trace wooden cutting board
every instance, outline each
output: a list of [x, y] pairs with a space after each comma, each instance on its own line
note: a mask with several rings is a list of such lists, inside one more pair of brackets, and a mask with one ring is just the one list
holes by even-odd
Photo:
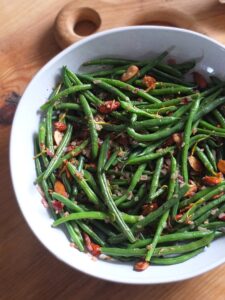
[[[0, 7], [0, 167], [0, 192], [1, 206], [0, 229], [1, 236], [0, 255], [0, 283], [1, 289], [0, 298], [4, 300], [37, 299], [47, 300], [54, 299], [118, 299], [169, 299], [186, 299], [223, 300], [225, 292], [225, 266], [221, 266], [203, 276], [179, 283], [154, 286], [131, 286], [109, 283], [89, 277], [68, 267], [49, 254], [31, 233], [21, 215], [15, 200], [10, 179], [8, 158], [10, 127], [16, 106], [26, 86], [35, 73], [50, 59], [66, 46], [82, 38], [93, 31], [99, 31], [118, 26], [130, 25], [161, 24], [188, 28], [202, 32], [225, 44], [225, 5], [219, 4], [218, 0], [145, 0], [135, 1], [107, 0], [103, 1], [79, 0], [65, 6], [65, 0], [18, 0], [10, 1], [0, 0]], [[18, 152], [18, 159], [23, 153], [22, 149], [27, 145], [22, 145]]]

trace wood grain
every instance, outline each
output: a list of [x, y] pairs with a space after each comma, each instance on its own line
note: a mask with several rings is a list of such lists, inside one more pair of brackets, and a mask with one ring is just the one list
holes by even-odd
[[[1, 184], [0, 195], [1, 202], [0, 235], [1, 239], [0, 252], [0, 299], [5, 300], [40, 299], [44, 300], [55, 299], [76, 299], [83, 300], [95, 298], [100, 300], [107, 299], [166, 299], [170, 300], [177, 299], [184, 300], [188, 299], [223, 300], [225, 291], [225, 265], [221, 266], [210, 272], [200, 277], [178, 283], [153, 286], [131, 286], [111, 283], [93, 278], [72, 269], [59, 261], [49, 253], [37, 240], [33, 235], [24, 220], [16, 203], [10, 179], [8, 151], [9, 147], [10, 125], [16, 105], [27, 84], [35, 73], [51, 58], [60, 51], [54, 39], [53, 26], [56, 15], [65, 4], [64, 0], [32, 0], [11, 1], [1, 0], [0, 5], [0, 152], [0, 180]], [[202, 30], [207, 30], [221, 42], [225, 43], [224, 27], [225, 23], [225, 16], [224, 5], [219, 6], [218, 1], [209, 0], [193, 1], [165, 1], [159, 1], [163, 6], [168, 5], [172, 8], [182, 10], [183, 4], [196, 10], [197, 17], [202, 23]], [[120, 1], [106, 1], [102, 4], [109, 13], [112, 3], [120, 3], [122, 10], [125, 4]], [[117, 25], [114, 18], [110, 16], [109, 23], [113, 26]], [[18, 157], [23, 154], [18, 148]], [[149, 1], [149, 5], [154, 5], [155, 1]], [[126, 7], [132, 11], [133, 6]]]
[[[83, 38], [79, 24], [82, 22], [89, 22], [89, 27], [92, 23], [92, 30], [96, 29], [97, 32], [115, 27], [152, 24], [166, 25], [185, 28], [197, 31], [205, 34], [224, 42], [224, 37], [221, 30], [225, 25], [225, 21], [224, 17], [225, 11], [225, 6], [221, 5], [218, 1], [212, 0], [191, 1], [169, 0], [146, 0], [138, 1], [134, 0], [114, 1], [98, 0], [100, 1], [82, 0], [77, 0], [66, 4], [59, 13], [56, 20], [55, 29], [55, 38], [62, 49]], [[120, 14], [117, 16], [117, 11]]]

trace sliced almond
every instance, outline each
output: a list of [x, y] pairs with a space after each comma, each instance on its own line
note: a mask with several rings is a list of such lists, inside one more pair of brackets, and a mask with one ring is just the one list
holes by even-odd
[[54, 185], [54, 191], [59, 194], [60, 194], [65, 197], [68, 197], [68, 195], [64, 186], [62, 182], [58, 180], [57, 179]]
[[131, 65], [130, 68], [129, 66], [125, 73], [122, 74], [121, 79], [121, 80], [125, 82], [132, 78], [139, 72], [139, 68], [135, 65]]
[[54, 140], [57, 146], [59, 146], [63, 138], [63, 133], [58, 130], [55, 130], [54, 133]]
[[188, 160], [191, 167], [194, 171], [199, 173], [202, 172], [203, 168], [203, 166], [201, 162], [195, 157], [192, 155], [188, 157]]

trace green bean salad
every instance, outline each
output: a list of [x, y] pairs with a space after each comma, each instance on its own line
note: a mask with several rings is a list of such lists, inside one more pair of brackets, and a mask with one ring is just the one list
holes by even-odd
[[72, 246], [84, 252], [88, 252], [101, 259], [114, 259], [133, 262], [135, 271], [143, 271], [151, 265], [167, 265], [181, 263], [201, 253], [211, 242], [224, 234], [225, 220], [225, 150], [224, 146], [225, 130], [225, 83], [215, 76], [206, 79], [203, 74], [195, 71], [195, 60], [179, 63], [167, 57], [169, 53], [165, 52], [154, 58], [142, 61], [113, 58], [94, 59], [83, 64], [84, 68], [89, 68], [89, 72], [75, 73], [66, 66], [62, 68], [61, 80], [54, 90], [48, 101], [41, 106], [42, 115], [38, 133], [35, 139], [35, 161], [37, 176], [36, 182], [39, 186], [43, 195], [42, 203], [49, 209], [54, 220], [53, 228], [63, 224], [68, 232]]

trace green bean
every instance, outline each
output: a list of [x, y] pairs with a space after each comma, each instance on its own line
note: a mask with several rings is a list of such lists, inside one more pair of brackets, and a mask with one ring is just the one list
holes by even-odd
[[131, 180], [131, 182], [125, 194], [115, 200], [115, 204], [118, 206], [122, 203], [128, 198], [130, 193], [132, 193], [132, 192], [139, 181], [146, 167], [146, 163], [142, 164], [138, 167]]
[[152, 74], [164, 81], [170, 81], [176, 83], [181, 84], [185, 86], [192, 86], [192, 84], [188, 83], [181, 79], [169, 74], [159, 70], [155, 68], [152, 69]]
[[206, 138], [208, 143], [208, 141], [209, 135], [203, 134], [198, 134], [196, 135], [191, 137], [190, 139], [189, 148], [190, 148], [194, 145], [199, 143], [200, 142], [205, 140]]
[[82, 212], [83, 210], [82, 208], [73, 201], [72, 201], [64, 196], [62, 196], [62, 195], [55, 192], [52, 193], [52, 198], [57, 200], [61, 202], [68, 208], [73, 211], [78, 212]]
[[152, 196], [156, 191], [158, 187], [160, 174], [161, 172], [164, 160], [164, 159], [165, 158], [161, 157], [157, 159], [154, 173], [152, 178], [148, 195], [147, 202], [153, 202], [149, 199], [152, 199]]
[[[80, 212], [72, 213], [71, 214], [64, 216], [58, 219], [53, 222], [52, 226], [55, 227], [61, 224], [65, 223], [69, 221], [84, 219], [91, 219], [109, 221], [114, 222], [115, 218], [115, 216], [112, 216], [103, 212], [97, 211], [84, 211]], [[134, 216], [123, 213], [121, 214], [124, 221], [125, 222], [132, 224], [134, 224], [138, 221], [139, 217], [140, 216]]]
[[108, 150], [109, 144], [109, 139], [106, 139], [103, 143], [101, 147], [98, 164], [98, 170], [97, 168], [98, 174], [98, 180], [102, 194], [103, 194], [105, 202], [108, 207], [110, 212], [114, 214], [116, 221], [117, 224], [121, 230], [123, 234], [127, 237], [130, 242], [134, 242], [135, 238], [129, 227], [126, 224], [122, 218], [121, 214], [113, 200], [111, 194], [106, 178], [105, 174], [103, 171], [106, 162], [106, 158]]
[[185, 62], [178, 64], [173, 64], [173, 67], [178, 70], [181, 70], [181, 72], [188, 71], [189, 71], [193, 68], [195, 67], [196, 63], [195, 61], [187, 61], [189, 62]]
[[[161, 256], [173, 254], [178, 254], [187, 253], [191, 251], [196, 250], [203, 247], [208, 246], [213, 239], [214, 237], [214, 233], [212, 233], [206, 236], [205, 236], [199, 240], [195, 241], [182, 245], [169, 246], [165, 247], [155, 248], [154, 253], [153, 251], [153, 256]], [[147, 249], [131, 248], [123, 249], [125, 248], [110, 248], [102, 247], [101, 250], [102, 253], [108, 255], [115, 256], [136, 257], [141, 257], [145, 255], [146, 255]]]
[[199, 147], [196, 147], [195, 150], [198, 157], [205, 167], [211, 174], [215, 174], [215, 172], [212, 165], [205, 154], [204, 153]]
[[128, 79], [128, 83], [130, 83], [134, 82], [137, 78], [142, 77], [153, 68], [165, 58], [168, 54], [167, 50], [166, 52], [165, 50], [163, 53], [158, 56], [158, 57], [151, 60], [144, 66], [139, 70], [138, 75], [136, 75], [129, 80]]
[[[82, 111], [82, 109], [81, 105], [80, 105], [76, 103], [73, 103], [67, 102], [65, 103], [60, 103], [55, 105], [55, 108], [59, 110], [64, 109], [79, 111]], [[92, 108], [90, 108], [93, 114], [94, 113], [95, 115], [96, 111], [96, 110]]]
[[54, 155], [55, 149], [54, 151], [53, 138], [52, 122], [52, 118], [53, 108], [54, 107], [50, 106], [47, 111], [46, 118], [46, 133], [47, 131], [46, 139], [46, 143], [48, 150], [52, 153], [50, 154]]
[[101, 194], [100, 193], [96, 182], [94, 178], [91, 173], [87, 170], [83, 170], [83, 174], [85, 179], [90, 186], [97, 195]]
[[207, 157], [213, 167], [215, 172], [217, 171], [217, 166], [214, 155], [208, 145], [209, 144], [205, 144], [204, 146]]
[[67, 175], [65, 172], [61, 175], [62, 181], [68, 194], [71, 194], [71, 188], [70, 183], [67, 177]]
[[183, 255], [178, 256], [174, 257], [162, 258], [153, 257], [151, 260], [151, 261], [153, 264], [162, 265], [170, 265], [175, 264], [182, 263], [186, 261], [203, 252], [203, 248], [201, 248], [196, 250], [195, 250]]
[[35, 138], [34, 141], [34, 152], [35, 158], [34, 156], [35, 164], [36, 172], [37, 176], [40, 176], [42, 173], [42, 169], [40, 160], [38, 156], [39, 152], [39, 142], [38, 138]]
[[181, 87], [171, 86], [173, 87], [169, 87], [158, 89], [154, 89], [149, 91], [148, 93], [153, 96], [159, 96], [174, 95], [178, 94], [178, 95], [182, 94], [186, 95], [191, 94], [193, 93], [193, 89], [189, 87], [183, 86], [185, 87]]
[[49, 108], [49, 106], [53, 105], [57, 101], [64, 97], [69, 96], [67, 95], [73, 94], [77, 92], [84, 91], [92, 88], [91, 84], [86, 84], [84, 85], [78, 85], [70, 87], [64, 90], [53, 97], [51, 99], [41, 106], [41, 110], [45, 110]]
[[98, 153], [98, 134], [96, 128], [95, 121], [89, 105], [84, 95], [80, 95], [79, 100], [80, 98], [80, 102], [87, 120], [89, 130], [91, 139], [92, 153], [92, 158], [94, 159], [97, 157]]
[[152, 194], [149, 198], [149, 202], [151, 202], [158, 198], [158, 197], [164, 193], [167, 188], [167, 186], [165, 185], [161, 187], [155, 192], [153, 193]]
[[171, 156], [171, 160], [170, 173], [170, 178], [168, 187], [167, 200], [167, 201], [173, 196], [175, 189], [177, 178], [178, 174], [176, 174], [177, 167], [177, 163], [175, 157], [173, 156]]
[[139, 188], [136, 195], [130, 200], [126, 201], [128, 202], [123, 202], [120, 206], [120, 208], [133, 208], [135, 205], [134, 212], [129, 210], [129, 213], [134, 214], [136, 214], [140, 207], [138, 206], [141, 205], [142, 205], [143, 199], [144, 201], [143, 197], [145, 193], [145, 184], [141, 184]]
[[221, 228], [225, 228], [225, 223], [222, 221], [215, 221], [217, 222], [212, 222], [205, 224], [201, 224], [201, 225], [202, 228], [206, 228], [212, 230], [219, 230]]
[[98, 245], [103, 246], [105, 246], [105, 242], [93, 231], [91, 227], [86, 224], [82, 222], [77, 220], [76, 222], [81, 229], [91, 237], [94, 241], [98, 243]]
[[206, 103], [205, 105], [203, 101], [202, 104], [203, 105], [205, 106], [200, 106], [200, 108], [198, 112], [198, 114], [197, 112], [194, 118], [194, 122], [195, 121], [202, 118], [202, 117], [206, 115], [212, 111], [219, 106], [225, 103], [225, 97], [221, 97], [216, 99], [210, 103]]
[[87, 138], [86, 140], [85, 140], [78, 146], [77, 146], [72, 150], [60, 158], [53, 169], [54, 171], [54, 169], [59, 167], [62, 163], [74, 157], [75, 157], [81, 153], [86, 147], [88, 145], [89, 141]]
[[152, 241], [147, 247], [148, 250], [146, 255], [145, 257], [145, 261], [150, 262], [151, 259], [156, 247], [158, 243], [158, 241], [164, 228], [166, 224], [167, 219], [169, 215], [169, 210], [163, 214], [159, 221], [154, 237]]
[[146, 129], [151, 129], [153, 125], [154, 126], [160, 126], [160, 127], [164, 125], [172, 124], [179, 120], [179, 118], [171, 116], [172, 117], [164, 117], [159, 119], [155, 119], [139, 121], [135, 122], [132, 126], [135, 130]]
[[130, 102], [130, 100], [128, 96], [127, 96], [122, 92], [118, 89], [107, 83], [99, 79], [94, 78], [90, 76], [84, 75], [78, 75], [79, 78], [92, 83], [97, 86], [98, 86], [112, 94], [117, 96], [121, 99], [126, 102]]
[[82, 242], [77, 234], [74, 229], [72, 225], [68, 223], [65, 224], [65, 225], [68, 231], [72, 242], [77, 246], [79, 250], [83, 252], [84, 250], [84, 246]]
[[172, 66], [174, 65], [171, 65], [163, 63], [158, 63], [157, 65], [157, 69], [161, 70], [167, 73], [175, 76], [179, 78], [180, 77], [182, 77], [182, 72], [181, 72], [177, 69]]
[[43, 175], [42, 180], [46, 180], [51, 174], [56, 167], [59, 161], [63, 154], [64, 150], [64, 149], [68, 144], [70, 140], [72, 133], [72, 126], [69, 124], [66, 132], [59, 146], [58, 147], [54, 156], [51, 160], [46, 170]]
[[189, 178], [188, 175], [188, 167], [187, 163], [188, 157], [188, 152], [190, 141], [190, 137], [192, 133], [192, 125], [194, 117], [199, 107], [199, 106], [201, 99], [200, 97], [193, 102], [189, 116], [189, 117], [185, 126], [184, 130], [183, 139], [183, 143], [184, 145], [182, 151], [182, 162], [181, 167], [182, 173], [184, 180], [185, 183], [188, 183]]
[[81, 172], [78, 171], [76, 167], [69, 162], [67, 163], [67, 167], [70, 173], [76, 181], [76, 182], [81, 188], [84, 192], [90, 201], [94, 204], [99, 207], [103, 206], [102, 205], [96, 194], [94, 192], [89, 186], [83, 176]]
[[151, 103], [159, 103], [162, 102], [158, 99], [152, 96], [148, 93], [143, 90], [133, 86], [129, 84], [118, 80], [112, 79], [100, 78], [100, 80], [113, 86], [123, 89], [127, 91], [129, 91], [138, 96], [141, 97], [147, 101]]
[[218, 109], [216, 109], [213, 111], [212, 112], [213, 115], [219, 123], [221, 127], [225, 129], [225, 119], [221, 113]]
[[118, 125], [106, 123], [102, 123], [104, 124], [100, 124], [103, 126], [104, 130], [112, 132], [124, 132], [125, 129], [126, 131], [127, 125], [122, 124]]
[[83, 63], [83, 66], [98, 65], [124, 65], [128, 64], [135, 63], [135, 61], [125, 59], [113, 58], [102, 58], [98, 59], [94, 59], [87, 62]]
[[207, 220], [211, 213], [211, 211], [207, 211], [207, 212], [203, 214], [193, 222], [192, 220], [190, 223], [194, 223], [189, 226], [194, 226], [195, 228], [199, 226], [205, 222]]
[[107, 171], [116, 160], [117, 156], [119, 152], [119, 151], [117, 148], [112, 154], [107, 162], [105, 163], [104, 170]]
[[46, 145], [45, 146], [46, 134], [46, 120], [44, 117], [40, 123], [39, 128], [39, 147], [41, 152], [45, 151]]
[[224, 195], [219, 198], [212, 201], [204, 206], [200, 208], [190, 216], [190, 220], [194, 220], [196, 219], [203, 214], [208, 211], [212, 209], [225, 201], [225, 195]]
[[146, 154], [136, 157], [129, 159], [126, 163], [127, 165], [131, 165], [140, 164], [153, 160], [154, 160], [160, 157], [164, 156], [169, 153], [173, 152], [174, 148], [172, 145], [171, 147], [161, 148], [163, 149], [158, 149], [157, 152], [153, 153]]
[[[194, 231], [190, 232], [185, 232], [173, 233], [159, 236], [158, 243], [167, 243], [181, 241], [192, 240], [204, 237], [205, 236], [207, 236], [213, 232], [211, 231]], [[128, 244], [128, 248], [141, 248], [145, 247], [151, 243], [153, 239], [151, 238], [147, 238], [149, 239], [139, 240], [132, 244]]]
[[196, 201], [203, 202], [201, 201], [206, 201], [210, 199], [214, 196], [221, 193], [221, 192], [225, 191], [225, 182], [223, 182], [215, 186], [206, 188], [200, 191], [190, 198], [184, 200], [180, 203], [180, 207], [184, 207], [190, 204], [191, 203], [195, 203]]
[[148, 117], [153, 118], [159, 119], [160, 118], [162, 117], [154, 114], [151, 114], [147, 112], [144, 110], [138, 108], [134, 106], [130, 103], [125, 102], [121, 101], [120, 100], [121, 107], [125, 110], [129, 112], [134, 113], [138, 115], [144, 116], [150, 118]]
[[217, 132], [220, 132], [224, 134], [225, 133], [225, 129], [216, 127], [217, 126], [212, 125], [209, 123], [203, 120], [201, 120], [199, 124], [204, 128], [210, 130]]

